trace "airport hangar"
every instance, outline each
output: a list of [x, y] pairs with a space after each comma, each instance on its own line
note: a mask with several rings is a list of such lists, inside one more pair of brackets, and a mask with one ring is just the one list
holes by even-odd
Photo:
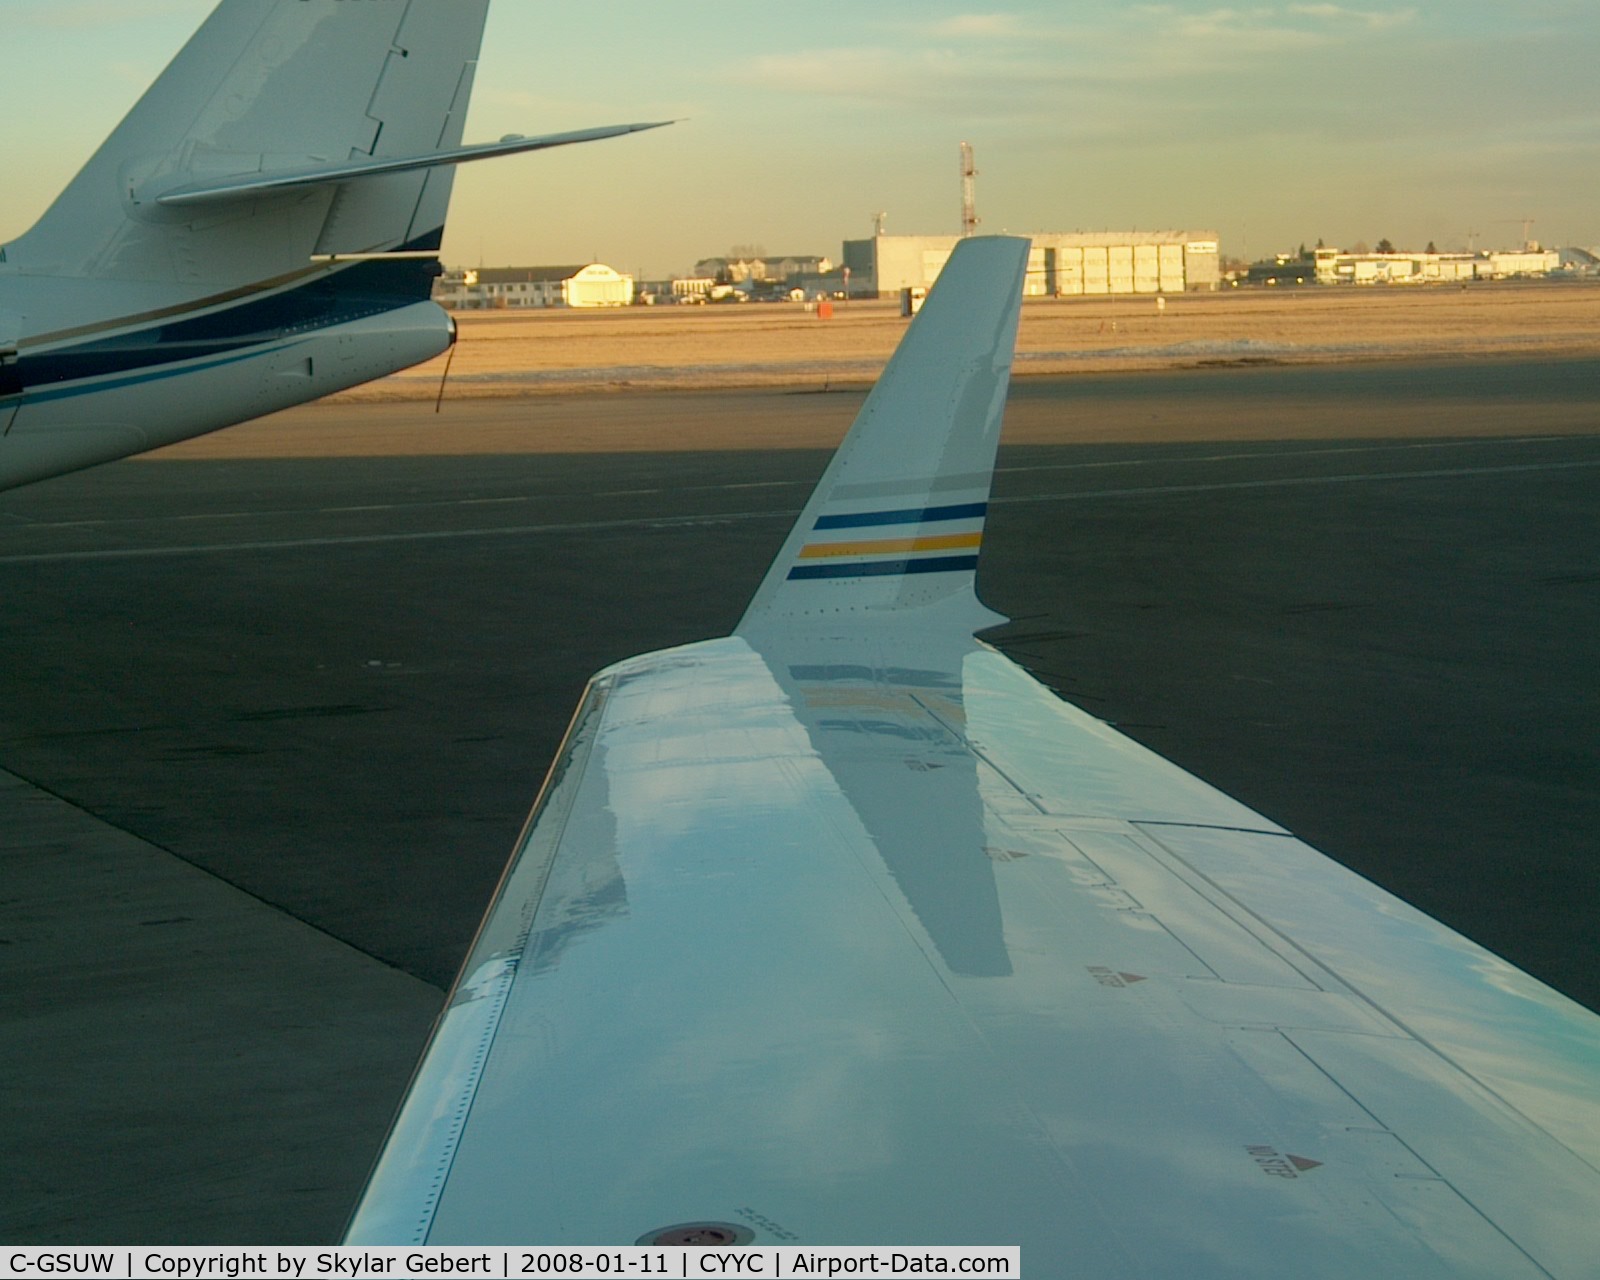
[[[1060, 297], [1092, 295], [1159, 294], [1218, 290], [1221, 282], [1219, 237], [1216, 231], [1170, 231], [1034, 232], [1024, 293], [1030, 296]], [[843, 266], [848, 270], [852, 295], [898, 296], [902, 290], [930, 288], [960, 237], [954, 235], [882, 235], [843, 243]]]
[[455, 310], [565, 307], [582, 308], [629, 306], [634, 300], [635, 279], [596, 261], [588, 264], [529, 267], [481, 268], [446, 272], [436, 284], [432, 297], [442, 305]]
[[[1028, 296], [1049, 297], [1161, 294], [1217, 290], [1221, 282], [1219, 240], [1216, 231], [1172, 231], [1035, 232], [1024, 291]], [[626, 306], [634, 301], [635, 280], [602, 263], [569, 266], [488, 268], [447, 272], [436, 285], [434, 299], [452, 309]], [[843, 243], [843, 272], [834, 272], [826, 259], [797, 257], [754, 264], [771, 269], [779, 281], [841, 289], [853, 296], [897, 297], [905, 289], [929, 289], [961, 236], [951, 235], [886, 235]], [[699, 289], [673, 287], [674, 294], [705, 292], [713, 282], [703, 269], [719, 262], [735, 282], [752, 264], [707, 259], [697, 265]]]

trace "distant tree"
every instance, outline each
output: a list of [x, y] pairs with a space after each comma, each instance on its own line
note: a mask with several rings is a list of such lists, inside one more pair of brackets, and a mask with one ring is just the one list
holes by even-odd
[[1358, 240], [1352, 247], [1351, 252], [1358, 255], [1364, 255], [1370, 252], [1369, 246], [1363, 241]]
[[1438, 252], [1434, 241], [1430, 239], [1426, 247], [1425, 252], [1430, 255], [1437, 254]]
[[1307, 248], [1304, 242], [1300, 242], [1296, 256], [1297, 260], [1304, 261], [1308, 261], [1312, 259], [1312, 254]]
[[1377, 243], [1376, 252], [1380, 254], [1392, 254], [1396, 252], [1393, 243], [1387, 238], [1383, 238]]
[[1315, 248], [1320, 250], [1326, 247], [1322, 238], [1320, 236], [1317, 240]]

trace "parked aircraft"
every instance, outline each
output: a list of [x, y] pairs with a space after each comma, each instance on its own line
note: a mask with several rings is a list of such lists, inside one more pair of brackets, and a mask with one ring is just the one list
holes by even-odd
[[997, 621], [973, 591], [1028, 252], [1024, 239], [961, 241], [731, 637], [646, 655], [603, 670], [592, 681], [433, 1036], [348, 1232], [352, 1243], [1020, 1244], [1027, 1273], [1112, 1280], [1140, 1277], [1594, 1277], [1600, 1243], [1600, 1019], [1302, 843], [1286, 831], [1058, 698], [972, 633]]
[[0, 248], [0, 489], [157, 447], [290, 406], [394, 372], [441, 353], [454, 341], [454, 322], [429, 298], [457, 163], [628, 134], [667, 122], [628, 124], [463, 146], [462, 135], [489, 0], [439, 0], [354, 4], [333, 0], [224, 0], [33, 228]]

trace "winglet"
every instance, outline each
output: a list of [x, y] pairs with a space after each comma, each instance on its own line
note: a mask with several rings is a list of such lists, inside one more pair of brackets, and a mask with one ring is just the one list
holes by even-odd
[[973, 587], [1014, 347], [1030, 241], [1022, 238], [983, 237], [961, 240], [870, 395], [736, 629], [740, 636], [815, 623], [911, 621], [973, 631], [1005, 620], [978, 604]]

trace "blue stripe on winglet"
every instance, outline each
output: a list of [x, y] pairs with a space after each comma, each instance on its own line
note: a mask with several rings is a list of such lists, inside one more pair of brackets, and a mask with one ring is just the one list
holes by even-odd
[[975, 570], [979, 557], [973, 556], [953, 556], [846, 563], [811, 563], [794, 566], [787, 575], [788, 579], [858, 578], [862, 577], [967, 570]]
[[885, 525], [910, 524], [982, 517], [986, 514], [987, 502], [979, 502], [936, 507], [838, 515], [821, 516], [812, 527], [816, 530], [852, 528]]

